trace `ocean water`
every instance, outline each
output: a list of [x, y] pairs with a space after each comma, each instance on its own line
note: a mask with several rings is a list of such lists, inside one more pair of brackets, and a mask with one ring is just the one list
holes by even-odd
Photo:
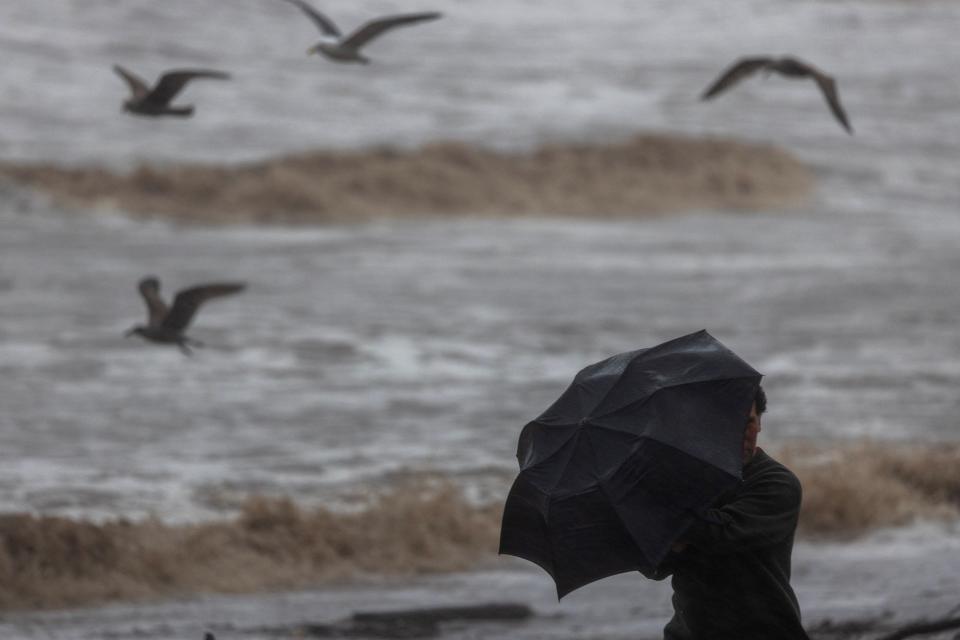
[[[613, 221], [455, 219], [312, 228], [183, 228], [104, 213], [88, 216], [60, 211], [46, 199], [3, 184], [0, 203], [0, 509], [95, 519], [154, 515], [170, 523], [229, 517], [248, 494], [287, 496], [303, 504], [331, 502], [427, 472], [449, 477], [477, 499], [497, 499], [517, 468], [513, 455], [519, 429], [557, 396], [580, 367], [607, 356], [705, 328], [763, 372], [771, 403], [762, 438], [775, 445], [802, 439], [832, 446], [867, 437], [892, 443], [957, 442], [960, 407], [960, 300], [955, 283], [960, 263], [960, 112], [957, 108], [960, 5], [944, 2], [626, 2], [587, 7], [567, 0], [512, 2], [331, 2], [323, 7], [346, 28], [384, 12], [439, 8], [443, 20], [390, 34], [369, 47], [370, 66], [336, 65], [302, 55], [316, 31], [294, 7], [279, 1], [38, 0], [0, 5], [0, 158], [6, 161], [130, 167], [134, 162], [233, 162], [316, 148], [408, 147], [449, 139], [511, 150], [555, 142], [606, 142], [646, 130], [738, 137], [782, 146], [815, 168], [818, 190], [802, 208], [742, 214], [706, 211], [649, 220]], [[208, 346], [192, 358], [121, 336], [144, 316], [135, 281], [148, 272], [162, 277], [167, 294], [198, 281], [241, 278], [250, 284], [244, 295], [209, 303], [191, 332]], [[735, 57], [763, 53], [796, 53], [834, 74], [857, 135], [843, 133], [810, 83], [757, 77], [707, 105], [697, 94]], [[198, 109], [189, 121], [150, 121], [119, 113], [126, 88], [109, 68], [115, 62], [151, 77], [167, 67], [204, 66], [231, 71], [234, 81], [194, 83], [182, 95]], [[8, 637], [71, 637], [69, 617], [17, 623]], [[826, 599], [800, 573], [801, 604], [816, 607]], [[84, 637], [99, 637], [110, 611], [83, 618]], [[616, 630], [594, 635], [611, 638], [640, 633], [628, 611]], [[954, 533], [939, 531], [929, 549], [951, 544]], [[129, 614], [113, 638], [135, 633]], [[582, 637], [564, 622], [556, 637]], [[177, 627], [144, 637], [174, 637]]]

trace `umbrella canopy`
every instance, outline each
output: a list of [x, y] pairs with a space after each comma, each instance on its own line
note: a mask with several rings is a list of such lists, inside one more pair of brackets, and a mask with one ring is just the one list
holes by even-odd
[[594, 580], [625, 571], [654, 569], [693, 520], [695, 511], [706, 507], [741, 481], [743, 435], [761, 375], [704, 330], [649, 348], [619, 354], [582, 369], [556, 403], [522, 429], [517, 454], [521, 468], [505, 504], [499, 552], [535, 561], [555, 579], [559, 597]]

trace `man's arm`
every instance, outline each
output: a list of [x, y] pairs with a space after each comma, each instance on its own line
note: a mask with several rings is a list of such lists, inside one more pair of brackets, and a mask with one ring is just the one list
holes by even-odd
[[765, 477], [748, 484], [728, 504], [698, 513], [698, 520], [683, 537], [684, 541], [707, 552], [720, 553], [731, 553], [778, 543], [792, 534], [796, 527], [802, 495], [800, 483], [792, 473], [784, 469], [770, 473]]
[[640, 573], [649, 579], [657, 581], [663, 580], [673, 574], [678, 558], [677, 553], [683, 549], [675, 545], [672, 550], [656, 568], [649, 570], [640, 569]]

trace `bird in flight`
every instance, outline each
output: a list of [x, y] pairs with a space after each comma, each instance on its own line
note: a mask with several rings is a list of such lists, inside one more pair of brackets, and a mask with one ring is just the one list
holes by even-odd
[[131, 95], [123, 104], [124, 110], [134, 114], [146, 116], [173, 116], [190, 117], [194, 110], [194, 106], [171, 106], [171, 102], [187, 83], [194, 79], [201, 78], [226, 80], [230, 78], [229, 74], [220, 71], [199, 69], [195, 70], [172, 70], [162, 74], [154, 87], [150, 88], [144, 80], [116, 63], [112, 69], [125, 80], [129, 87]]
[[388, 30], [399, 26], [408, 25], [440, 18], [442, 14], [438, 12], [426, 12], [386, 16], [369, 21], [345, 37], [333, 21], [303, 0], [286, 0], [298, 7], [309, 17], [325, 36], [323, 40], [306, 50], [308, 54], [318, 53], [338, 62], [357, 62], [366, 64], [371, 61], [360, 53], [360, 49], [372, 40]]
[[191, 355], [190, 346], [201, 347], [202, 343], [186, 336], [184, 332], [201, 305], [209, 299], [236, 293], [246, 288], [245, 282], [215, 283], [200, 285], [179, 291], [174, 298], [172, 307], [167, 306], [160, 294], [160, 282], [156, 277], [148, 276], [140, 281], [138, 287], [147, 307], [148, 313], [148, 325], [136, 325], [125, 333], [126, 337], [138, 335], [146, 340], [161, 344], [177, 345], [185, 355]]
[[701, 96], [702, 101], [710, 99], [747, 77], [761, 70], [768, 74], [774, 71], [789, 78], [812, 78], [817, 84], [834, 116], [848, 133], [854, 133], [840, 101], [835, 80], [812, 65], [792, 57], [748, 57], [740, 59], [723, 72]]

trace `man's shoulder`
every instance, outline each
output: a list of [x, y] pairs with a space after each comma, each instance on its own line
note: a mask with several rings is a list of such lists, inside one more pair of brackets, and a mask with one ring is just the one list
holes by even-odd
[[751, 466], [756, 465], [750, 478], [755, 482], [776, 486], [778, 490], [788, 496], [795, 496], [798, 502], [802, 492], [802, 488], [799, 478], [787, 467], [761, 449], [757, 450], [756, 457]]
[[758, 472], [768, 474], [783, 474], [796, 478], [795, 474], [782, 463], [777, 460], [763, 449], [758, 447], [756, 452], [754, 461], [751, 462], [751, 466], [756, 465]]

